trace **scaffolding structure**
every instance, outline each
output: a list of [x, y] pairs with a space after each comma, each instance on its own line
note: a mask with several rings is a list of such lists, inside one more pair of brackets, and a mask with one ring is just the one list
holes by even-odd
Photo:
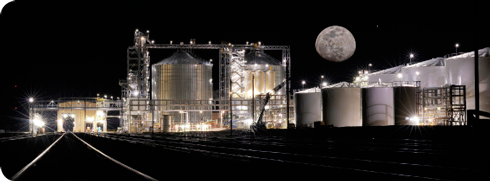
[[418, 114], [422, 119], [419, 121], [421, 125], [435, 125], [458, 126], [462, 126], [467, 124], [466, 117], [466, 89], [465, 85], [447, 85], [445, 86], [437, 87], [423, 88], [418, 97]]
[[[122, 100], [124, 101], [124, 109], [122, 117], [122, 126], [126, 131], [132, 132], [132, 130], [128, 130], [133, 121], [155, 121], [148, 119], [153, 119], [156, 111], [162, 109], [166, 111], [177, 111], [187, 113], [190, 111], [209, 111], [232, 112], [236, 115], [224, 115], [230, 119], [233, 119], [238, 116], [243, 117], [248, 115], [251, 118], [250, 110], [252, 105], [251, 100], [245, 98], [244, 82], [245, 72], [245, 62], [244, 58], [246, 50], [271, 50], [282, 51], [282, 60], [281, 64], [286, 71], [286, 94], [288, 95], [290, 84], [290, 47], [281, 45], [264, 45], [260, 43], [233, 44], [229, 43], [213, 44], [210, 42], [207, 44], [198, 44], [192, 39], [189, 44], [180, 43], [175, 45], [171, 40], [169, 44], [156, 44], [149, 39], [149, 30], [145, 33], [136, 30], [134, 36], [134, 45], [127, 48], [127, 76], [126, 80], [120, 80]], [[180, 49], [189, 50], [198, 49], [219, 50], [219, 85], [218, 100], [189, 100], [186, 102], [180, 102], [176, 100], [152, 100], [150, 92], [150, 74], [149, 70], [150, 60], [149, 49]], [[285, 109], [285, 107], [289, 107], [291, 101], [281, 101], [284, 105], [274, 105], [270, 108], [274, 108], [284, 107], [286, 123], [290, 121], [290, 109]], [[229, 102], [230, 94], [233, 99], [231, 107]], [[283, 100], [291, 96], [281, 96]], [[191, 101], [198, 101], [198, 105]], [[258, 108], [260, 104], [254, 104]]]

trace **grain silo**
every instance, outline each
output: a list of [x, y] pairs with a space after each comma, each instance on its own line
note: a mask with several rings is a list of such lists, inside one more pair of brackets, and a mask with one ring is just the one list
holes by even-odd
[[208, 101], [213, 98], [212, 91], [212, 85], [210, 81], [212, 77], [212, 64], [202, 59], [198, 58], [191, 53], [185, 51], [179, 50], [169, 57], [153, 65], [152, 66], [152, 100], [169, 100], [167, 101], [159, 101], [163, 104], [175, 104], [188, 105], [188, 109], [194, 111], [182, 112], [178, 112], [181, 107], [173, 106], [160, 106], [158, 107], [160, 114], [156, 116], [157, 120], [164, 117], [159, 115], [169, 115], [174, 117], [175, 124], [179, 124], [188, 120], [191, 123], [198, 123], [210, 119], [212, 113], [209, 111], [198, 111], [209, 108], [201, 106], [193, 106], [199, 104], [199, 101]]
[[[255, 95], [265, 93], [272, 90], [276, 86], [283, 82], [285, 78], [285, 68], [281, 65], [281, 61], [278, 60], [265, 53], [263, 50], [253, 50], [244, 56], [244, 60], [245, 58], [246, 64], [245, 71], [247, 72], [245, 78], [244, 83], [246, 98], [251, 98], [252, 92], [252, 73], [255, 77], [254, 93]], [[285, 92], [285, 87], [278, 92], [283, 96]]]

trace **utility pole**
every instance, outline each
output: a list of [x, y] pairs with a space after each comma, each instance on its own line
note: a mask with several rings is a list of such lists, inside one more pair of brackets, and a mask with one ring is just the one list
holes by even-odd
[[477, 43], [476, 42], [477, 41], [475, 38], [475, 43], [474, 58], [474, 69], [475, 75], [474, 73], [475, 81], [475, 110], [476, 110], [475, 114], [476, 120], [479, 120], [479, 99], [480, 96], [479, 95], [479, 59]]
[[255, 107], [254, 96], [255, 98], [254, 93], [254, 74], [252, 74], [252, 111], [253, 119], [252, 124], [255, 120], [255, 112], [254, 114], [255, 110]]
[[152, 128], [151, 126], [152, 130], [152, 137], [154, 133], [154, 116], [155, 118], [154, 109], [154, 103], [151, 99], [151, 95], [150, 98], [150, 106], [152, 114], [151, 117], [152, 115]]
[[285, 93], [286, 97], [286, 112], [287, 116], [286, 114], [287, 122], [287, 129], [289, 129], [289, 87], [290, 79], [289, 75], [290, 77], [289, 66], [290, 66], [289, 63], [290, 63], [288, 59], [286, 62], [286, 95]]
[[230, 110], [230, 136], [232, 136], [232, 115], [233, 117], [232, 110], [232, 81], [230, 76], [230, 94], [229, 92], [230, 98], [229, 97], [230, 101], [230, 104], [229, 102]]

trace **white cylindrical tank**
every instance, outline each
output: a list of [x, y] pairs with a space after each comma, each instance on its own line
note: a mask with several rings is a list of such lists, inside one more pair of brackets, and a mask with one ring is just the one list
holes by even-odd
[[[474, 63], [474, 57], [467, 57], [469, 58], [446, 59], [446, 84], [466, 85], [466, 101], [467, 109], [475, 109], [475, 96]], [[490, 57], [479, 57], [479, 101], [480, 111], [490, 112]]]
[[416, 123], [411, 122], [410, 119], [416, 116], [417, 116], [416, 93], [419, 88], [417, 87], [395, 87], [394, 90], [394, 97], [395, 119], [395, 125], [413, 125]]
[[376, 74], [374, 75], [369, 75], [369, 79], [368, 82], [371, 83], [393, 83], [391, 82], [396, 81], [396, 74]]
[[255, 85], [254, 90], [255, 88], [255, 94], [259, 94], [264, 93], [265, 85], [265, 78], [264, 71], [261, 71], [259, 70], [255, 72]]
[[265, 83], [266, 83], [265, 89], [266, 92], [271, 91], [273, 90], [275, 86], [274, 87], [275, 83], [275, 71], [271, 70], [270, 70], [266, 72], [266, 79]]
[[404, 67], [402, 70], [402, 80], [405, 81], [420, 81], [420, 88], [429, 87], [439, 87], [445, 85], [445, 70], [446, 70], [445, 66], [421, 66], [417, 67], [415, 66], [413, 67]]
[[296, 125], [298, 127], [313, 127], [314, 122], [317, 121], [321, 121], [321, 114], [322, 116], [321, 107], [321, 93], [319, 92], [307, 92], [305, 93], [295, 93], [294, 96], [294, 110]]
[[322, 94], [322, 118], [325, 125], [332, 125], [336, 127], [357, 126], [362, 126], [361, 113], [361, 92], [360, 88], [350, 87], [345, 88], [327, 88], [321, 90]]
[[392, 87], [375, 87], [371, 88], [362, 88], [362, 116], [363, 126], [383, 126], [394, 125], [394, 93]]

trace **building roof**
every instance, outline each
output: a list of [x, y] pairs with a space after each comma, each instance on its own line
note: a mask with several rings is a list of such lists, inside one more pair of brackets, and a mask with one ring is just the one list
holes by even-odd
[[245, 60], [247, 63], [245, 64], [262, 64], [277, 65], [281, 65], [281, 61], [278, 60], [265, 53], [263, 50], [253, 50], [244, 56]]
[[206, 61], [202, 59], [195, 56], [195, 55], [188, 52], [179, 50], [171, 55], [170, 57], [164, 59], [157, 63], [156, 62], [157, 65], [162, 64], [211, 64]]

